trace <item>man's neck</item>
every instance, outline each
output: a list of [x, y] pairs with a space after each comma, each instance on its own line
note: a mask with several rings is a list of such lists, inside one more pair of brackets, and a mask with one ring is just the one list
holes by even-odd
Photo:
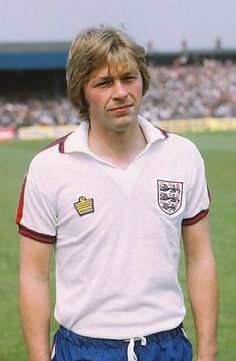
[[136, 157], [139, 153], [143, 151], [146, 146], [147, 142], [142, 130], [138, 123], [123, 131], [117, 132], [102, 130], [104, 131], [99, 131], [95, 130], [92, 125], [90, 128], [88, 140], [90, 150], [95, 154], [107, 161], [121, 168], [126, 169]]

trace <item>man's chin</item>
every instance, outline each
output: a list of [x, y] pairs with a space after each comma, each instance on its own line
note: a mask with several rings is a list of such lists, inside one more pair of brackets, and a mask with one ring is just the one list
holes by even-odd
[[136, 117], [124, 116], [116, 117], [116, 118], [114, 122], [114, 130], [117, 130], [119, 132], [125, 131], [126, 130], [133, 126], [138, 120], [138, 118]]

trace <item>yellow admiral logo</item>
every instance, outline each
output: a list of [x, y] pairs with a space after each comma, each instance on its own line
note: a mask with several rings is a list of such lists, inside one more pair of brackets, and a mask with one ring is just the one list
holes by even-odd
[[95, 212], [94, 211], [94, 205], [93, 198], [87, 199], [86, 197], [82, 196], [80, 196], [78, 200], [78, 202], [74, 203], [74, 206], [80, 216], [81, 216]]

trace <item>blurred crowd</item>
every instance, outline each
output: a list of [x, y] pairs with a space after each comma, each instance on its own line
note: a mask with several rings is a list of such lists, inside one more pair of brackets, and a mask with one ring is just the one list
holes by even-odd
[[[154, 67], [150, 67], [152, 81], [151, 82], [150, 88], [143, 98], [143, 104], [141, 113], [150, 121], [174, 119], [184, 119], [210, 117], [236, 117], [236, 65], [230, 61], [224, 63], [214, 60], [206, 60], [200, 65], [193, 65], [183, 66], [179, 65]], [[28, 96], [23, 100], [16, 100], [0, 96], [0, 127], [17, 127], [35, 125], [53, 125], [78, 124], [79, 120], [76, 112], [65, 97], [55, 100], [41, 97], [33, 98]]]
[[150, 68], [151, 74], [152, 82], [149, 90], [145, 97], [143, 108], [143, 115], [150, 120], [155, 119], [165, 120], [172, 119], [185, 119], [209, 117], [236, 117], [236, 65], [229, 61], [223, 64], [214, 60], [205, 60], [202, 65], [164, 67]]
[[72, 107], [69, 103], [66, 98], [61, 98], [56, 100], [39, 96], [31, 98], [30, 96], [22, 100], [14, 100], [9, 98], [0, 97], [0, 127], [5, 127], [18, 128], [23, 126], [40, 125], [60, 125], [75, 124], [79, 123], [76, 111]]

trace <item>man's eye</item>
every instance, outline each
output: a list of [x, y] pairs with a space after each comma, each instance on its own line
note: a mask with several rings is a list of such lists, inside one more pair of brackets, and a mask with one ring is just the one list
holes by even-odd
[[127, 81], [132, 81], [136, 79], [136, 76], [132, 75], [128, 75], [130, 76], [127, 76], [123, 79]]
[[105, 81], [101, 82], [100, 81], [97, 85], [96, 83], [96, 87], [100, 87], [103, 88], [109, 86], [111, 83], [111, 81]]

